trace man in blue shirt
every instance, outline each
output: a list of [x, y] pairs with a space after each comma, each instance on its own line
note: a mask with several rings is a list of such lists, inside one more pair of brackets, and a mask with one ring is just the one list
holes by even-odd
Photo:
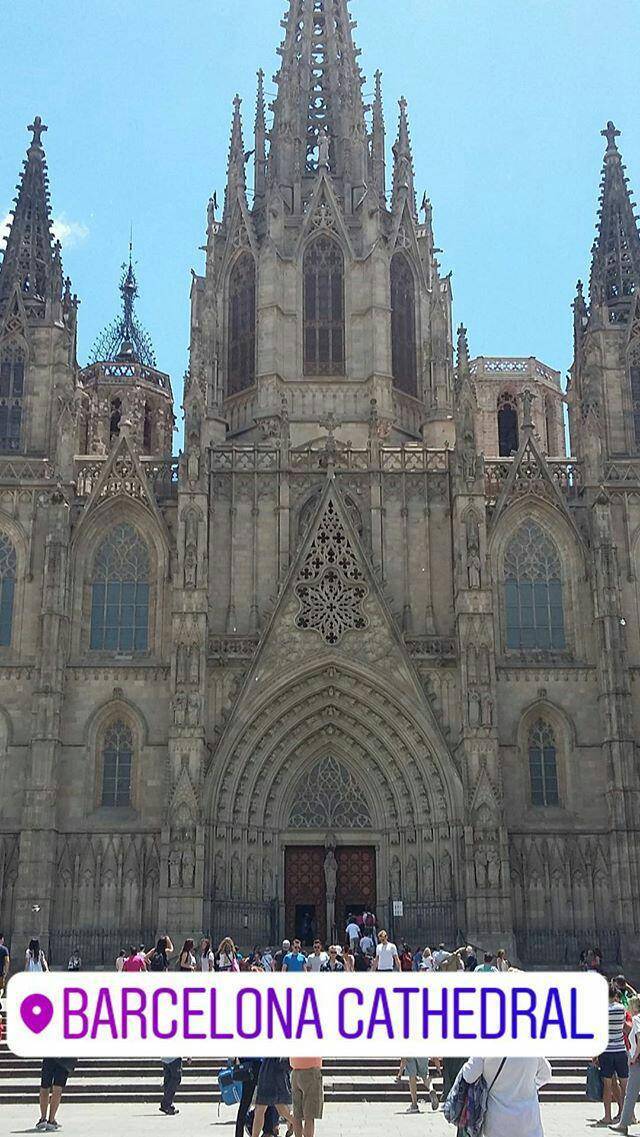
[[301, 941], [295, 938], [293, 942], [292, 950], [284, 956], [282, 967], [283, 972], [302, 972], [308, 970], [306, 958], [301, 949]]

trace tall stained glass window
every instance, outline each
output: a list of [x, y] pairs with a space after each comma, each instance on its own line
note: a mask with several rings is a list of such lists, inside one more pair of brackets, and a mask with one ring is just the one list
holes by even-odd
[[110, 725], [104, 733], [102, 752], [102, 788], [101, 803], [103, 807], [129, 807], [131, 795], [131, 777], [133, 753], [133, 742], [132, 733], [128, 725], [120, 720]]
[[344, 257], [338, 244], [329, 237], [319, 236], [307, 248], [304, 258], [304, 369], [306, 374], [329, 375], [342, 375], [345, 371], [344, 271]]
[[12, 638], [12, 624], [17, 562], [15, 548], [6, 534], [0, 532], [0, 646], [10, 646]]
[[415, 285], [413, 272], [405, 255], [397, 252], [391, 260], [391, 330], [392, 342], [392, 366], [394, 385], [410, 395], [417, 396], [416, 310], [415, 305]]
[[554, 543], [535, 522], [529, 521], [520, 527], [508, 545], [505, 556], [504, 573], [507, 648], [526, 651], [527, 649], [562, 650], [566, 647], [561, 564], [558, 550]]
[[0, 452], [15, 452], [20, 451], [25, 371], [25, 353], [18, 345], [6, 344], [0, 350]]
[[244, 251], [236, 261], [232, 269], [229, 280], [228, 323], [228, 394], [232, 395], [253, 385], [255, 378], [256, 313], [256, 281], [255, 262], [251, 253]]
[[542, 719], [536, 722], [529, 733], [528, 744], [532, 804], [539, 806], [553, 806], [559, 804], [556, 743], [553, 731], [550, 725]]
[[130, 524], [122, 523], [112, 528], [98, 548], [95, 559], [91, 586], [92, 590], [90, 649], [122, 653], [145, 652], [148, 647], [150, 561], [148, 547], [137, 531]]

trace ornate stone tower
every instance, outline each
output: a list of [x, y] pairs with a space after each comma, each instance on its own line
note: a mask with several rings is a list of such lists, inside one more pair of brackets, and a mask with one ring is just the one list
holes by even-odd
[[[376, 75], [373, 99], [367, 106], [346, 0], [292, 0], [286, 19], [271, 130], [267, 129], [263, 74], [259, 73], [253, 151], [245, 151], [240, 98], [235, 98], [223, 216], [216, 220], [215, 199], [209, 207], [205, 276], [194, 278], [190, 382], [199, 382], [211, 414], [228, 420], [230, 437], [247, 442], [288, 431], [293, 447], [317, 437], [319, 419], [334, 414], [336, 437], [366, 444], [371, 402], [397, 442], [428, 438], [436, 444], [453, 443], [451, 301], [449, 279], [439, 277], [431, 223], [431, 205], [424, 199], [424, 223], [418, 221], [406, 101], [401, 99], [390, 199], [385, 177], [385, 136], [380, 73]], [[254, 193], [248, 194], [246, 169], [253, 153]]]

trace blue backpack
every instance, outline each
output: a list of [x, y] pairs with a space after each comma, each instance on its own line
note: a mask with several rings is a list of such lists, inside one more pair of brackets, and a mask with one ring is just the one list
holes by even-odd
[[218, 1075], [218, 1084], [222, 1102], [223, 1104], [231, 1106], [238, 1104], [241, 1099], [243, 1087], [241, 1082], [236, 1079], [236, 1073], [233, 1066], [229, 1066], [222, 1069]]

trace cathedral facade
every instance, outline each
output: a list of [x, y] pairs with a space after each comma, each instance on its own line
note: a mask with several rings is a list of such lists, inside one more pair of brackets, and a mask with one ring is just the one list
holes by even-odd
[[[398, 938], [504, 946], [521, 961], [573, 962], [580, 948], [598, 942], [610, 961], [637, 958], [638, 762], [640, 651], [640, 240], [613, 125], [607, 126], [600, 213], [588, 296], [579, 285], [574, 304], [574, 363], [566, 396], [554, 369], [532, 358], [472, 358], [464, 326], [453, 330], [451, 279], [439, 271], [429, 199], [418, 208], [407, 106], [401, 99], [395, 142], [388, 152], [379, 71], [367, 106], [346, 0], [289, 0], [275, 101], [267, 108], [259, 72], [252, 153], [247, 152], [240, 100], [234, 102], [225, 204], [208, 203], [204, 271], [193, 276], [190, 356], [184, 391], [185, 451], [173, 457], [173, 391], [136, 319], [134, 266], [122, 275], [122, 313], [82, 367], [76, 355], [77, 298], [63, 275], [60, 248], [52, 239], [42, 121], [35, 119], [0, 273], [0, 926], [17, 946], [37, 932], [58, 964], [77, 943], [87, 963], [155, 933], [232, 935], [245, 946], [297, 932], [331, 935], [349, 910], [374, 909]], [[572, 453], [564, 441], [568, 402]]]

